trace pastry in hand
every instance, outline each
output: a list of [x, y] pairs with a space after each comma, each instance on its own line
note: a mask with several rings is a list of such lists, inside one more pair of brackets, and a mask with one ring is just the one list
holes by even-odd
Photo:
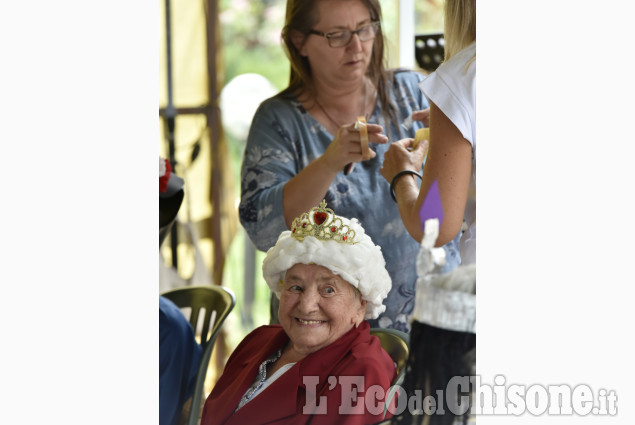
[[413, 149], [417, 146], [420, 141], [425, 139], [429, 141], [429, 128], [422, 128], [416, 131], [413, 145]]

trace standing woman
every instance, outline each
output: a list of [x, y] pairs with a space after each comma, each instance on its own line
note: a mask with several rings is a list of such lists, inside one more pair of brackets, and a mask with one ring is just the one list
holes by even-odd
[[[290, 84], [286, 89], [261, 104], [254, 117], [248, 138], [242, 166], [241, 202], [239, 212], [242, 225], [258, 249], [265, 251], [274, 245], [279, 234], [289, 227], [293, 218], [325, 199], [338, 215], [358, 218], [371, 237], [382, 248], [393, 286], [385, 302], [386, 310], [371, 326], [390, 327], [409, 331], [409, 317], [413, 311], [416, 274], [415, 262], [419, 244], [410, 237], [400, 218], [398, 208], [391, 199], [389, 187], [379, 173], [389, 141], [413, 136], [416, 130], [424, 126], [421, 122], [411, 120], [412, 112], [428, 109], [428, 103], [417, 86], [425, 78], [415, 71], [388, 71], [384, 69], [384, 39], [381, 26], [381, 8], [378, 0], [288, 0], [285, 24], [282, 33], [285, 49], [291, 64]], [[361, 134], [354, 124], [359, 116], [366, 117], [371, 159], [362, 161]], [[456, 242], [451, 242], [447, 248], [448, 270], [459, 263]]]
[[[475, 374], [476, 361], [476, 184], [475, 79], [476, 71], [476, 0], [445, 0], [445, 61], [420, 86], [430, 101], [430, 134], [429, 149], [420, 190], [409, 176], [396, 177], [401, 170], [419, 170], [428, 143], [422, 142], [412, 149], [413, 139], [406, 139], [393, 143], [386, 154], [381, 172], [386, 179], [393, 182], [401, 216], [413, 239], [422, 240], [424, 236], [419, 213], [433, 183], [437, 183], [444, 214], [438, 228], [430, 227], [424, 240], [436, 238], [436, 247], [454, 238], [465, 220], [467, 228], [460, 239], [461, 265], [449, 274], [435, 276], [422, 269], [417, 288], [417, 298], [410, 337], [410, 354], [403, 386], [407, 397], [419, 393], [422, 398], [431, 397], [437, 409], [431, 413], [415, 415], [408, 408], [391, 420], [392, 425], [407, 424], [450, 425], [469, 422], [471, 406], [461, 400], [461, 394], [451, 392], [450, 380]], [[419, 264], [425, 264], [426, 247], [423, 243]], [[424, 211], [424, 216], [431, 216], [431, 212]]]
[[475, 117], [476, 89], [475, 85], [476, 65], [476, 9], [475, 0], [445, 0], [445, 59], [438, 69], [421, 83], [420, 88], [430, 101], [430, 134], [429, 149], [420, 189], [415, 183], [415, 179], [407, 174], [394, 178], [401, 170], [420, 170], [428, 143], [420, 143], [413, 149], [413, 139], [404, 139], [392, 144], [385, 156], [381, 174], [394, 186], [397, 201], [403, 222], [414, 239], [421, 242], [423, 235], [419, 215], [419, 211], [433, 182], [437, 181], [443, 209], [443, 217], [436, 246], [440, 246], [456, 237], [465, 219], [468, 229], [461, 235], [460, 246], [462, 264], [476, 263], [476, 132]]

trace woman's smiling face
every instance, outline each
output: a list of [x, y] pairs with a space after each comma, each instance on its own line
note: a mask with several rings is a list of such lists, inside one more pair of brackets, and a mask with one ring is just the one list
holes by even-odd
[[307, 355], [320, 349], [334, 342], [356, 325], [362, 322], [365, 314], [366, 302], [362, 300], [361, 296], [351, 284], [325, 267], [313, 264], [296, 264], [286, 272], [281, 292], [279, 310], [279, 319], [280, 323], [290, 339], [292, 348], [300, 354]]

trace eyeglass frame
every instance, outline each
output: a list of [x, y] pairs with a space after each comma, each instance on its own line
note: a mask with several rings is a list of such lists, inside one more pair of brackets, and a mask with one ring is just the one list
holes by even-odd
[[[374, 27], [374, 33], [373, 38], [366, 40], [359, 40], [362, 41], [369, 41], [373, 39], [377, 34], [378, 29], [380, 28], [381, 22], [379, 21], [372, 21], [368, 24], [356, 30], [342, 30], [334, 31], [327, 33], [322, 32], [312, 29], [309, 32], [309, 34], [317, 35], [326, 38], [328, 43], [329, 47], [336, 48], [345, 47], [349, 45], [352, 39], [353, 35], [358, 35], [359, 39], [359, 33], [369, 27]], [[331, 46], [331, 37], [333, 37], [333, 34], [340, 33], [346, 33], [346, 32], [350, 33], [350, 37], [347, 43], [340, 46]]]

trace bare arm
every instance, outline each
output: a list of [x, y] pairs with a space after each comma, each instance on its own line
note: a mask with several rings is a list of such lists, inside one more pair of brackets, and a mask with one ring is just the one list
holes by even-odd
[[[354, 129], [354, 124], [344, 126], [339, 129], [335, 138], [328, 147], [323, 155], [313, 161], [285, 184], [283, 191], [283, 208], [285, 223], [289, 229], [293, 220], [301, 214], [320, 203], [337, 174], [342, 171], [345, 165], [352, 162], [360, 162], [362, 157], [359, 131]], [[382, 133], [383, 129], [380, 125], [372, 124], [367, 124], [368, 135], [370, 143], [387, 143], [387, 137]], [[371, 159], [377, 154], [371, 150]]]
[[[437, 179], [439, 188], [444, 215], [436, 245], [441, 246], [447, 243], [455, 237], [461, 228], [471, 175], [472, 155], [471, 144], [464, 138], [456, 127], [435, 104], [431, 104], [430, 113], [430, 138], [429, 149], [420, 190], [414, 178], [404, 176], [395, 183], [395, 192], [401, 216], [406, 228], [415, 240], [421, 241], [423, 237], [419, 215], [419, 211], [433, 181]], [[405, 169], [416, 169], [417, 158], [422, 157], [427, 144], [421, 143], [411, 152], [406, 151], [412, 144], [412, 139], [405, 139], [394, 144], [386, 154], [382, 174], [389, 182], [398, 171]]]

